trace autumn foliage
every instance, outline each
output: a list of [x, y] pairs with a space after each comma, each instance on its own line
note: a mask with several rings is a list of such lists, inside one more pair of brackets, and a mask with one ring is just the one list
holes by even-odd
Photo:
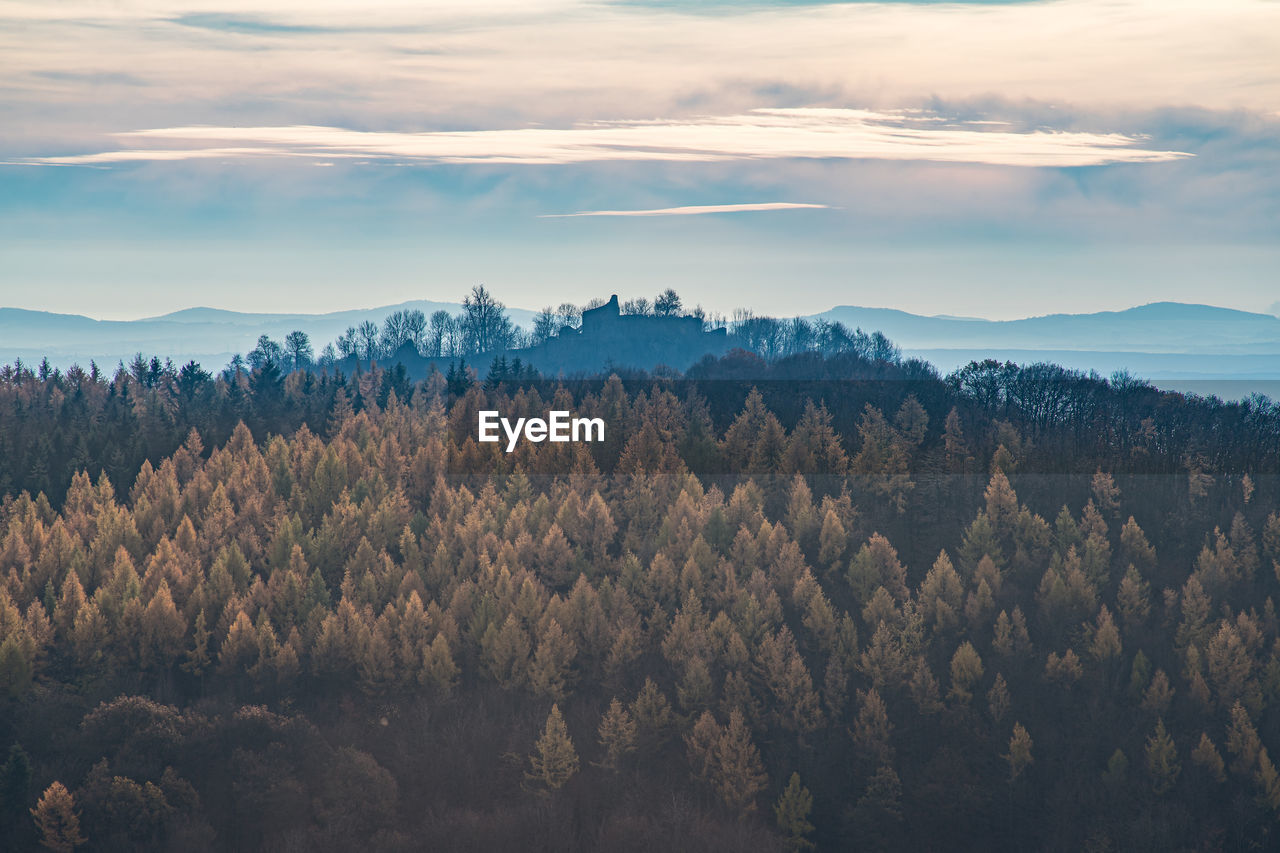
[[[450, 390], [441, 377], [397, 390], [372, 373], [350, 398], [345, 383], [298, 424], [194, 428], [175, 449], [118, 478], [90, 452], [55, 504], [44, 493], [9, 493], [0, 509], [0, 732], [30, 757], [28, 777], [5, 788], [4, 832], [51, 849], [311, 849], [541, 846], [560, 849], [690, 849], [1158, 847], [1274, 844], [1280, 785], [1268, 748], [1280, 748], [1280, 515], [1276, 473], [1199, 464], [1153, 473], [1143, 452], [1108, 453], [1047, 474], [1038, 447], [1069, 439], [941, 387], [891, 383], [841, 387], [609, 377], [582, 383], [479, 384]], [[512, 454], [475, 441], [475, 412], [484, 407], [523, 417], [556, 407], [607, 420], [603, 445], [523, 444]]]

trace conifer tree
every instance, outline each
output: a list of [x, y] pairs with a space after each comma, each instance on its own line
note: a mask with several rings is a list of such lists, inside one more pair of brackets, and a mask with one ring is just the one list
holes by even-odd
[[61, 782], [55, 781], [48, 787], [31, 813], [41, 834], [40, 844], [54, 853], [71, 853], [76, 848], [86, 843], [87, 839], [81, 834], [79, 817], [75, 809], [75, 802], [73, 796]]
[[757, 748], [754, 744], [742, 713], [736, 709], [730, 713], [728, 724], [724, 728], [713, 752], [712, 782], [721, 799], [733, 812], [743, 816], [755, 809], [755, 800], [764, 788], [766, 778]]
[[953, 406], [945, 419], [943, 445], [949, 470], [953, 473], [962, 473], [965, 469], [967, 463], [972, 461], [969, 455], [969, 449], [963, 434], [963, 429], [957, 408]]
[[938, 681], [922, 655], [917, 660], [916, 668], [911, 679], [910, 688], [913, 700], [923, 714], [932, 714], [942, 710]]
[[898, 824], [902, 823], [902, 785], [900, 777], [890, 764], [880, 766], [871, 778], [852, 811], [851, 817], [860, 836], [882, 849], [893, 849], [895, 845], [890, 842]]
[[1098, 508], [1104, 515], [1113, 516], [1118, 512], [1120, 494], [1120, 490], [1111, 474], [1103, 472], [1100, 467], [1092, 477], [1091, 488], [1093, 498]]
[[993, 472], [984, 496], [986, 503], [986, 516], [997, 536], [1011, 535], [1019, 507], [1017, 496], [1004, 472], [998, 468]]
[[1258, 768], [1254, 776], [1254, 780], [1258, 788], [1258, 802], [1274, 813], [1280, 810], [1280, 775], [1270, 759], [1266, 749], [1262, 748], [1259, 754], [1258, 763]]
[[773, 807], [778, 828], [783, 834], [789, 848], [793, 851], [814, 849], [815, 845], [806, 836], [813, 832], [815, 827], [809, 820], [809, 815], [812, 809], [812, 796], [807, 788], [802, 786], [799, 774], [793, 771], [788, 784]]
[[11, 819], [25, 818], [25, 813], [29, 788], [31, 782], [32, 770], [29, 756], [22, 746], [16, 743], [9, 748], [6, 761], [0, 767], [0, 825]]
[[1104, 783], [1114, 792], [1118, 792], [1124, 789], [1127, 784], [1127, 777], [1129, 765], [1129, 761], [1122, 749], [1116, 748], [1113, 752], [1107, 763], [1106, 769], [1102, 775]]
[[876, 533], [859, 550], [852, 561], [848, 573], [849, 584], [853, 587], [858, 602], [867, 603], [877, 587], [883, 587], [898, 601], [906, 600], [908, 592], [905, 583], [906, 569], [900, 561], [897, 552], [883, 535]]
[[862, 446], [850, 466], [852, 472], [860, 477], [869, 490], [880, 495], [900, 514], [906, 511], [908, 494], [916, 487], [910, 476], [909, 467], [911, 442], [889, 424], [880, 410], [867, 403], [858, 429]]
[[1203, 649], [1207, 636], [1207, 623], [1212, 606], [1212, 597], [1207, 594], [1198, 578], [1193, 574], [1183, 586], [1181, 604], [1182, 620], [1177, 629], [1175, 636], [1175, 643], [1181, 649], [1193, 644]]
[[1153, 792], [1158, 795], [1163, 795], [1172, 789], [1177, 781], [1181, 768], [1174, 742], [1166, 730], [1162, 719], [1159, 719], [1153, 734], [1147, 739], [1145, 755], [1147, 772], [1150, 778]]
[[999, 723], [1010, 709], [1011, 700], [1006, 680], [1001, 673], [997, 673], [992, 686], [987, 695], [989, 712], [994, 722]]
[[715, 751], [723, 731], [710, 711], [703, 711], [691, 729], [684, 737], [687, 758], [694, 778], [706, 781], [710, 781], [715, 770]]
[[963, 584], [950, 559], [945, 551], [941, 551], [921, 586], [918, 598], [927, 621], [939, 632], [954, 631], [959, 625], [959, 617], [964, 591]]
[[1009, 752], [1004, 756], [1010, 768], [1010, 780], [1016, 780], [1034, 761], [1032, 754], [1033, 741], [1026, 729], [1021, 723], [1015, 723], [1012, 735], [1009, 742]]
[[219, 655], [219, 669], [225, 675], [236, 675], [246, 671], [259, 660], [259, 649], [256, 629], [245, 612], [239, 610], [223, 642]]
[[1014, 650], [1013, 626], [1007, 611], [1001, 610], [997, 617], [993, 629], [992, 649], [998, 654], [1005, 657], [1013, 656]]
[[1224, 762], [1222, 757], [1217, 748], [1207, 734], [1202, 732], [1200, 740], [1191, 754], [1192, 761], [1201, 768], [1215, 781], [1219, 783], [1225, 781]]
[[440, 693], [446, 696], [451, 693], [455, 685], [459, 672], [452, 655], [447, 637], [442, 631], [436, 635], [429, 646], [425, 649], [421, 677], [424, 683], [430, 683]]
[[1230, 710], [1231, 723], [1228, 730], [1227, 743], [1228, 752], [1235, 757], [1231, 767], [1232, 771], [1238, 775], [1247, 777], [1254, 772], [1262, 746], [1259, 736], [1243, 705], [1238, 700]]
[[972, 689], [983, 677], [984, 669], [981, 659], [976, 650], [970, 642], [966, 641], [958, 647], [951, 660], [950, 669], [952, 685], [949, 695], [961, 704], [967, 704], [972, 698]]
[[1208, 643], [1205, 654], [1209, 680], [1214, 688], [1221, 707], [1226, 708], [1244, 696], [1246, 685], [1252, 674], [1254, 664], [1236, 627], [1225, 621]]
[[209, 652], [209, 640], [211, 635], [208, 629], [204, 611], [197, 612], [193, 631], [192, 647], [187, 651], [182, 667], [183, 670], [197, 677], [201, 677], [211, 664], [211, 658]]
[[162, 667], [168, 667], [180, 654], [186, 630], [186, 622], [178, 612], [166, 581], [161, 580], [159, 587], [144, 611], [140, 627], [139, 646], [141, 664], [145, 668], [154, 663]]
[[1130, 564], [1120, 585], [1117, 595], [1117, 601], [1121, 616], [1127, 629], [1132, 630], [1140, 627], [1145, 623], [1150, 612], [1150, 585], [1142, 579], [1134, 565]]
[[25, 632], [15, 632], [0, 641], [0, 694], [11, 699], [17, 699], [23, 696], [31, 684], [34, 672], [33, 658], [34, 654], [34, 645]]
[[1156, 552], [1149, 542], [1145, 534], [1131, 515], [1128, 520], [1121, 528], [1120, 541], [1120, 550], [1122, 561], [1134, 566], [1140, 573], [1148, 573], [1156, 567]]
[[893, 756], [893, 749], [891, 741], [892, 725], [888, 717], [887, 709], [879, 693], [873, 688], [864, 693], [859, 691], [861, 702], [854, 730], [854, 741], [860, 749], [876, 766], [891, 763]]
[[859, 669], [871, 679], [873, 687], [878, 690], [888, 690], [903, 684], [912, 670], [908, 670], [909, 661], [899, 635], [887, 622], [881, 622], [872, 636], [871, 642], [858, 658]]
[[530, 756], [531, 771], [526, 774], [526, 779], [547, 792], [553, 792], [564, 786], [578, 771], [579, 759], [558, 706], [553, 704], [545, 724], [543, 733], [535, 743], [535, 751]]
[[1072, 649], [1067, 649], [1065, 653], [1061, 656], [1054, 652], [1050, 653], [1046, 659], [1045, 676], [1047, 680], [1069, 688], [1080, 680], [1083, 674], [1083, 670], [1078, 657]]
[[1106, 606], [1102, 605], [1098, 614], [1089, 649], [1092, 656], [1100, 662], [1110, 660], [1118, 657], [1122, 650], [1120, 632]]
[[550, 618], [542, 633], [529, 672], [530, 687], [538, 694], [557, 701], [562, 700], [572, 679], [572, 664], [578, 649], [555, 618]]
[[630, 709], [640, 732], [647, 738], [656, 743], [662, 743], [666, 738], [673, 721], [673, 716], [669, 702], [666, 696], [648, 676], [646, 679]]
[[523, 683], [526, 678], [529, 664], [530, 645], [528, 634], [513, 615], [509, 615], [500, 628], [495, 624], [491, 623], [481, 642], [483, 653], [489, 672], [502, 687], [511, 689]]
[[618, 699], [614, 697], [602, 718], [598, 731], [600, 743], [605, 748], [605, 760], [601, 766], [617, 771], [622, 758], [635, 750], [637, 737], [637, 724], [630, 714]]
[[1165, 672], [1161, 669], [1156, 671], [1144, 693], [1141, 706], [1144, 710], [1157, 716], [1163, 716], [1172, 701], [1174, 691]]
[[677, 686], [677, 697], [680, 707], [690, 716], [709, 707], [713, 698], [713, 685], [708, 665], [702, 657], [694, 656], [686, 662], [683, 675]]
[[818, 560], [821, 565], [833, 568], [840, 560], [844, 553], [847, 546], [848, 537], [843, 524], [834, 510], [829, 508], [824, 515], [818, 539], [819, 545]]

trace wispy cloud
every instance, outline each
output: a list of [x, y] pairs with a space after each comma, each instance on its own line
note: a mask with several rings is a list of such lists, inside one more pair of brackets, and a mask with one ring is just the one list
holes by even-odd
[[755, 212], [804, 209], [830, 209], [830, 205], [809, 203], [771, 202], [769, 203], [751, 203], [686, 206], [655, 209], [582, 211], [565, 214], [542, 214], [539, 218], [608, 217], [631, 217], [676, 216], [747, 212]]
[[281, 23], [259, 16], [249, 15], [241, 16], [212, 13], [188, 13], [173, 18], [172, 22], [180, 25], [225, 32], [255, 35], [262, 34], [311, 34], [332, 31], [332, 28], [295, 24]]
[[323, 158], [352, 157], [425, 163], [543, 165], [617, 161], [705, 162], [773, 159], [908, 160], [1034, 167], [1074, 167], [1124, 163], [1158, 163], [1188, 157], [1189, 153], [1143, 148], [1142, 138], [1120, 134], [1046, 130], [1009, 131], [918, 113], [888, 113], [854, 109], [800, 108], [754, 110], [748, 113], [683, 120], [599, 122], [564, 128], [530, 128], [410, 133], [353, 130], [318, 126], [256, 127], [182, 127], [134, 131], [117, 135], [139, 141], [162, 140], [170, 144], [161, 151], [142, 147], [88, 154], [32, 158], [30, 162], [54, 164], [101, 164], [145, 160], [179, 160], [188, 158], [285, 156]]

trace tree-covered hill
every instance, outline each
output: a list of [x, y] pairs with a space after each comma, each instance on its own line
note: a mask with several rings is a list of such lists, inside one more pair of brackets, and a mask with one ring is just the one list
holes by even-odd
[[[264, 368], [220, 377], [143, 362], [115, 375], [1, 373], [0, 656], [0, 821], [13, 848], [88, 849], [767, 849], [1237, 849], [1274, 847], [1280, 779], [1268, 749], [1280, 747], [1280, 415], [1268, 400], [1228, 404], [1038, 367], [978, 363], [943, 379], [919, 363], [804, 354], [771, 362], [738, 351], [674, 375], [625, 374], [558, 383], [498, 367], [485, 382], [462, 370], [414, 384], [392, 370], [345, 377]], [[478, 410], [539, 416], [554, 407], [605, 420], [606, 441], [590, 444], [520, 444], [513, 453], [475, 441]]]

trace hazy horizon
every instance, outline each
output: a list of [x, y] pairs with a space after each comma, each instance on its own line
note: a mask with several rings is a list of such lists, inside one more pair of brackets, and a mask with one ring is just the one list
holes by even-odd
[[[0, 310], [9, 309], [40, 312], [56, 315], [77, 316], [101, 322], [134, 322], [160, 320], [185, 312], [202, 311], [225, 312], [249, 315], [298, 316], [315, 317], [336, 314], [375, 311], [421, 302], [461, 305], [461, 296], [455, 293], [452, 299], [446, 294], [433, 294], [429, 296], [412, 296], [398, 301], [372, 304], [338, 303], [330, 308], [306, 306], [304, 310], [269, 310], [254, 306], [199, 303], [182, 304], [167, 310], [116, 315], [69, 309], [61, 310], [22, 304], [0, 304]], [[904, 308], [891, 304], [880, 305], [867, 303], [837, 302], [812, 310], [773, 313], [756, 310], [752, 305], [696, 305], [710, 314], [721, 315], [730, 319], [733, 309], [741, 308], [784, 318], [795, 316], [812, 316], [845, 307], [879, 311], [896, 311], [927, 319], [967, 320], [998, 323], [1063, 315], [1072, 316], [1121, 312], [1163, 303], [1237, 311], [1271, 317], [1280, 317], [1280, 302], [1257, 310], [1207, 302], [1185, 302], [1177, 300], [1151, 300], [1122, 305], [1118, 307], [1076, 311], [1048, 311], [1036, 314], [1000, 316], [982, 316], [972, 313], [928, 312]], [[514, 304], [506, 302], [498, 292], [493, 293], [509, 311], [536, 313], [549, 304]], [[652, 296], [647, 291], [619, 292], [605, 288], [593, 297], [603, 300], [614, 294], [625, 302], [628, 298]], [[549, 296], [549, 302], [558, 305], [565, 301]], [[694, 303], [686, 303], [685, 309], [695, 308]]]

